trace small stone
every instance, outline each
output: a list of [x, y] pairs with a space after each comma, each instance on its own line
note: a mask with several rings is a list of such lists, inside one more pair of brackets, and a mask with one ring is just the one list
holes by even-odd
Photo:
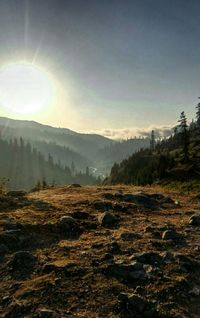
[[44, 309], [40, 309], [39, 311], [38, 318], [52, 318], [56, 317], [55, 314], [56, 313], [52, 310], [43, 308]]
[[0, 256], [3, 256], [9, 252], [9, 251], [8, 247], [4, 244], [0, 244]]
[[107, 201], [97, 201], [93, 203], [93, 205], [94, 209], [102, 211], [112, 210], [113, 208], [113, 206], [111, 202]]
[[189, 294], [193, 296], [197, 296], [196, 297], [200, 295], [200, 291], [199, 288], [195, 287], [193, 289], [189, 291]]
[[123, 232], [121, 235], [121, 239], [124, 241], [133, 241], [141, 238], [142, 237], [138, 234], [133, 232]]
[[168, 264], [173, 263], [175, 260], [174, 254], [171, 254], [173, 253], [166, 251], [168, 252], [165, 252], [161, 254], [163, 263]]
[[176, 231], [174, 230], [167, 230], [163, 232], [162, 237], [163, 240], [172, 240], [180, 238], [180, 237]]
[[105, 227], [110, 228], [116, 227], [118, 224], [118, 220], [120, 219], [113, 214], [109, 212], [106, 212], [104, 213], [98, 218], [99, 222], [101, 225], [101, 226]]
[[16, 197], [23, 197], [28, 193], [26, 191], [20, 190], [14, 190], [16, 191], [11, 191], [7, 192], [7, 196]]
[[69, 185], [68, 188], [81, 188], [81, 185], [77, 183], [76, 183]]
[[190, 221], [189, 219], [189, 224], [193, 226], [200, 226], [200, 215], [195, 215], [191, 216]]
[[120, 245], [116, 242], [112, 242], [109, 248], [109, 252], [113, 254], [119, 254], [121, 252]]
[[69, 226], [76, 224], [77, 223], [75, 219], [69, 216], [64, 216], [60, 218], [60, 224], [65, 225], [71, 225]]

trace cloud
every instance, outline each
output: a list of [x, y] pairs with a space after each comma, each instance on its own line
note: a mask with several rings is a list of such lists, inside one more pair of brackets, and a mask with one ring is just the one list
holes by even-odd
[[160, 126], [158, 127], [150, 126], [148, 127], [143, 129], [139, 128], [132, 128], [112, 129], [105, 129], [93, 131], [88, 132], [102, 135], [109, 138], [118, 140], [119, 139], [124, 139], [138, 137], [147, 138], [145, 137], [150, 137], [152, 129], [153, 130], [154, 130], [156, 138], [160, 138], [169, 137], [173, 131], [172, 127], [168, 126]]

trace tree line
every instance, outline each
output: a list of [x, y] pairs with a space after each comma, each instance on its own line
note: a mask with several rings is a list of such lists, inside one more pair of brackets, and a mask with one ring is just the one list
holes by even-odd
[[137, 152], [121, 162], [122, 163], [115, 163], [112, 168], [110, 175], [105, 181], [105, 183], [110, 183], [115, 184], [120, 183], [142, 185], [151, 184], [154, 182], [162, 180], [167, 178], [171, 178], [183, 180], [189, 178], [195, 178], [199, 179], [200, 173], [200, 103], [197, 103], [195, 120], [188, 124], [187, 117], [184, 111], [181, 112], [180, 117], [177, 124], [174, 128], [170, 137], [160, 140], [156, 140], [154, 131], [151, 132], [149, 148], [141, 149]]
[[17, 139], [12, 139], [9, 141], [3, 140], [0, 136], [0, 179], [8, 179], [8, 189], [22, 189], [29, 190], [37, 184], [47, 184], [52, 185], [59, 184], [59, 185], [72, 183], [91, 184], [95, 184], [99, 181], [90, 173], [88, 166], [85, 172], [77, 171], [72, 161], [73, 168], [63, 165], [59, 162], [56, 162], [50, 153], [47, 158], [35, 148], [31, 146], [30, 142], [25, 142], [23, 138]]

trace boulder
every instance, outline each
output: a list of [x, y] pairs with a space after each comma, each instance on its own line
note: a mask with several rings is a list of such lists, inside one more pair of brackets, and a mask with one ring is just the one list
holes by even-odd
[[98, 220], [101, 226], [108, 228], [114, 228], [114, 227], [118, 226], [119, 222], [119, 218], [117, 217], [113, 214], [109, 212], [107, 212], [103, 213], [103, 214], [99, 216]]
[[80, 230], [80, 229], [77, 222], [73, 217], [69, 216], [62, 216], [59, 221], [59, 225], [58, 223], [60, 229], [62, 233], [66, 235], [69, 234], [77, 234]]
[[16, 276], [20, 278], [23, 277], [25, 277], [32, 273], [35, 267], [37, 260], [37, 259], [34, 255], [27, 251], [19, 251], [15, 253], [8, 265], [9, 265], [10, 269], [12, 274], [16, 277]]
[[138, 262], [134, 262], [130, 264], [124, 264], [124, 263], [119, 261], [111, 264], [106, 268], [105, 273], [111, 276], [117, 277], [128, 281], [129, 280], [144, 280], [146, 277], [146, 273], [144, 269], [142, 264]]
[[131, 260], [136, 260], [141, 263], [144, 264], [155, 265], [159, 265], [162, 261], [162, 257], [157, 252], [149, 251], [150, 252], [145, 252], [133, 254], [131, 257]]

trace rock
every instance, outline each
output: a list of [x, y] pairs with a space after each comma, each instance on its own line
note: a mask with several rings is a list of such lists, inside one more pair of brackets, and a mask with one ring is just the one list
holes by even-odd
[[131, 257], [131, 260], [136, 260], [141, 263], [146, 264], [153, 265], [157, 265], [161, 264], [162, 260], [162, 257], [156, 252], [151, 251], [149, 252], [145, 252], [133, 254]]
[[[120, 307], [122, 311], [128, 314], [128, 317], [133, 317], [150, 318], [154, 318], [158, 317], [156, 309], [154, 308], [154, 304], [153, 304], [142, 297], [136, 294], [128, 295], [124, 293], [120, 293], [118, 297], [118, 299], [120, 303]], [[124, 315], [127, 316], [126, 314]]]
[[76, 183], [69, 185], [68, 188], [81, 188], [81, 185], [77, 183]]
[[159, 193], [155, 193], [153, 194], [149, 194], [150, 197], [155, 199], [159, 201], [167, 199], [166, 198], [163, 194]]
[[127, 294], [123, 293], [121, 293], [118, 298], [121, 302], [126, 302], [126, 306], [127, 306], [133, 310], [137, 311], [135, 312], [143, 313], [145, 309], [148, 305], [148, 302], [145, 300], [140, 296], [136, 294], [133, 294], [129, 296]]
[[102, 197], [109, 200], [113, 200], [114, 199], [114, 195], [111, 193], [104, 193], [103, 192]]
[[13, 234], [13, 232], [9, 233], [10, 232], [5, 232], [1, 234], [0, 235], [0, 244], [4, 244], [11, 250], [15, 249], [20, 247], [20, 244], [19, 239], [17, 233], [18, 235], [18, 232], [14, 232]]
[[128, 207], [117, 203], [116, 202], [112, 205], [114, 206], [112, 207], [114, 211], [121, 212], [127, 212], [128, 211]]
[[103, 214], [99, 216], [98, 220], [101, 226], [109, 228], [113, 228], [117, 226], [118, 226], [119, 222], [119, 218], [117, 217], [113, 214], [109, 212], [107, 212], [103, 213]]
[[162, 262], [166, 264], [174, 263], [175, 261], [175, 257], [173, 253], [167, 251], [161, 254], [162, 258]]
[[0, 256], [3, 256], [9, 252], [9, 251], [8, 247], [4, 244], [0, 244]]
[[200, 268], [200, 261], [196, 260], [197, 259], [190, 257], [192, 256], [182, 254], [180, 253], [176, 253], [175, 255], [174, 253], [175, 259], [175, 261], [180, 265], [180, 269], [185, 272], [191, 272], [189, 271], [194, 270]]
[[161, 201], [159, 202], [162, 204], [170, 204], [174, 205], [175, 204], [174, 200], [169, 197], [163, 197]]
[[97, 201], [92, 204], [95, 209], [98, 210], [102, 211], [111, 210], [113, 207], [112, 203], [108, 201]]
[[94, 243], [90, 246], [92, 247], [90, 248], [99, 249], [104, 247], [104, 244], [100, 242], [96, 242], [98, 243]]
[[9, 263], [9, 266], [13, 275], [19, 277], [25, 277], [32, 273], [36, 264], [37, 260], [37, 258], [29, 252], [27, 251], [18, 251], [20, 252], [16, 252], [13, 257]]
[[27, 195], [27, 192], [22, 190], [14, 190], [16, 191], [11, 191], [7, 192], [7, 196], [16, 197], [23, 197]]
[[174, 230], [167, 230], [163, 232], [162, 237], [163, 240], [174, 240], [179, 239], [182, 237]]
[[197, 195], [192, 198], [192, 200], [199, 201], [200, 199], [200, 194]]
[[120, 238], [124, 241], [133, 241], [141, 238], [141, 235], [138, 234], [133, 232], [123, 232], [120, 237], [122, 237]]
[[112, 254], [111, 253], [107, 253], [103, 256], [102, 261], [109, 261], [114, 259]]
[[59, 227], [62, 233], [66, 235], [69, 234], [77, 234], [80, 230], [80, 229], [77, 222], [73, 217], [69, 216], [62, 216], [59, 221]]
[[120, 246], [117, 242], [113, 242], [110, 244], [109, 251], [110, 253], [115, 254], [120, 254], [121, 252]]
[[56, 317], [55, 313], [54, 311], [49, 309], [43, 308], [44, 309], [40, 309], [38, 314], [38, 318], [52, 318]]
[[8, 231], [13, 230], [21, 230], [23, 229], [23, 225], [20, 223], [12, 223], [8, 222], [8, 223], [3, 224], [3, 229]]
[[155, 231], [153, 232], [152, 233], [152, 237], [155, 239], [161, 239], [161, 233], [159, 231]]
[[130, 264], [125, 264], [122, 262], [118, 262], [111, 264], [106, 268], [105, 273], [109, 275], [127, 280], [144, 280], [146, 277], [146, 272], [145, 272], [142, 264], [138, 262], [134, 262]]
[[200, 226], [200, 215], [195, 215], [191, 216], [190, 221], [189, 219], [189, 224], [193, 226]]
[[200, 295], [200, 291], [199, 288], [195, 287], [193, 289], [189, 291], [189, 293], [191, 296], [198, 297]]
[[147, 208], [151, 208], [155, 207], [158, 203], [158, 201], [156, 199], [152, 198], [145, 194], [126, 194], [124, 195], [123, 196], [123, 201], [130, 202], [134, 203], [140, 206], [141, 205]]
[[155, 230], [155, 228], [151, 226], [147, 226], [144, 230], [145, 233], [153, 233]]
[[29, 305], [28, 303], [27, 305], [22, 303], [14, 303], [10, 306], [9, 310], [5, 316], [5, 318], [13, 318], [24, 317], [28, 317], [26, 316], [30, 313], [31, 309], [31, 304]]
[[88, 212], [80, 211], [76, 211], [72, 213], [72, 217], [76, 219], [84, 220], [89, 218], [89, 213]]

